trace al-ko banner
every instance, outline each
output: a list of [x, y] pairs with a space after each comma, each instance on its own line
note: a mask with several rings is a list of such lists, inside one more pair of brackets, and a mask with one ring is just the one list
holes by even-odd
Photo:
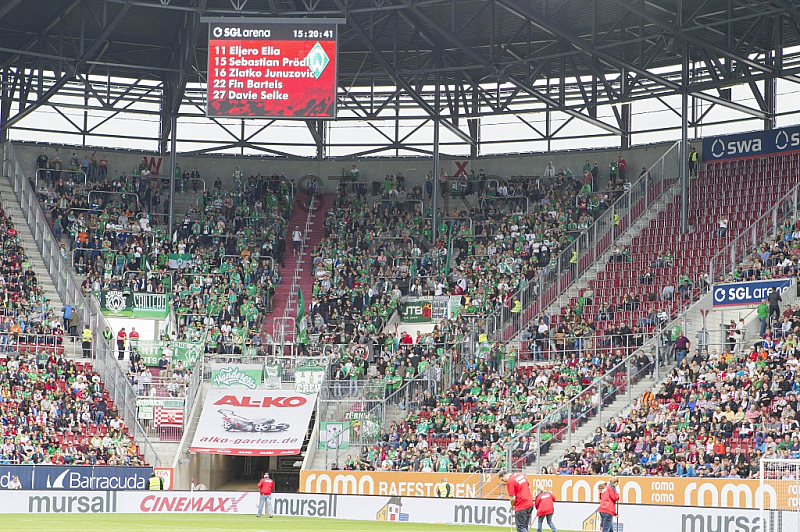
[[168, 314], [167, 294], [147, 293], [133, 293], [114, 290], [100, 290], [95, 293], [99, 301], [102, 312], [106, 315], [116, 317], [165, 318]]
[[204, 350], [204, 344], [198, 343], [179, 341], [147, 340], [130, 341], [130, 348], [136, 348], [141, 356], [145, 364], [149, 366], [156, 366], [168, 343], [173, 353], [172, 360], [173, 368], [180, 360], [185, 367], [191, 368], [202, 354]]
[[[508, 528], [513, 523], [514, 515], [505, 499], [463, 499], [426, 497], [321, 495], [286, 493], [273, 493], [272, 498], [274, 513], [279, 516], [347, 519], [351, 520], [440, 524], [477, 525]], [[193, 513], [255, 515], [259, 496], [257, 491], [241, 492], [109, 491], [72, 492], [29, 491], [16, 490], [4, 492], [0, 513], [40, 514], [61, 513], [84, 514], [184, 514]], [[621, 505], [616, 530], [651, 530], [677, 532], [707, 532], [711, 531], [744, 532], [762, 531], [789, 532], [798, 529], [798, 511], [774, 510], [765, 512], [762, 524], [757, 506], [739, 509], [733, 515], [730, 509], [667, 506], [651, 504]], [[554, 519], [560, 529], [599, 531], [598, 502], [580, 503], [561, 502], [556, 494]]]
[[776, 288], [778, 292], [782, 295], [791, 288], [794, 279], [778, 279], [772, 280], [719, 284], [715, 284], [712, 289], [713, 297], [713, 308], [750, 307], [754, 307], [760, 304], [763, 300], [767, 299], [773, 288]]
[[273, 455], [298, 455], [317, 399], [317, 394], [305, 395], [289, 390], [244, 390], [215, 388], [210, 390], [207, 396], [191, 448], [191, 452], [234, 455], [268, 456]]
[[259, 364], [217, 363], [210, 363], [211, 375], [211, 386], [217, 388], [230, 388], [254, 390], [260, 387], [262, 382], [263, 366]]
[[17, 476], [23, 489], [72, 490], [107, 490], [130, 489], [144, 489], [153, 469], [149, 467], [82, 466], [30, 465], [0, 465], [0, 490], [5, 490], [13, 476]]
[[796, 152], [800, 150], [800, 125], [767, 131], [757, 131], [714, 137], [704, 138], [702, 158], [705, 162], [737, 158], [769, 156], [767, 155]]

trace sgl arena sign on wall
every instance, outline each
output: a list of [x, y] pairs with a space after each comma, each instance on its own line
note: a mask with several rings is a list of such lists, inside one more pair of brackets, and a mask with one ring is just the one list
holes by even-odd
[[793, 279], [779, 279], [777, 280], [758, 281], [735, 283], [715, 284], [712, 289], [714, 308], [754, 307], [760, 304], [765, 298], [766, 300], [774, 287], [782, 296], [793, 286]]
[[757, 131], [716, 137], [704, 138], [702, 158], [706, 162], [718, 161], [736, 158], [759, 157], [800, 151], [800, 125], [768, 131]]

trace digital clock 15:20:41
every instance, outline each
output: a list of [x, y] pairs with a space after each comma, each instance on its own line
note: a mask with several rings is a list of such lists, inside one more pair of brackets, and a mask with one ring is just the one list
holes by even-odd
[[333, 38], [334, 34], [333, 30], [317, 30], [313, 29], [309, 30], [296, 29], [292, 32], [295, 38], [305, 38], [309, 39], [324, 38]]

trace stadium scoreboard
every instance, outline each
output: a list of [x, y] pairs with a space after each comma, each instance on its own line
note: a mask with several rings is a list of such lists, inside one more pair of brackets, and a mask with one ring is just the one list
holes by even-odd
[[242, 20], [212, 18], [203, 20], [209, 24], [207, 87], [207, 117], [253, 117], [315, 119], [330, 119], [336, 116], [338, 24], [345, 21], [338, 19], [246, 19]]

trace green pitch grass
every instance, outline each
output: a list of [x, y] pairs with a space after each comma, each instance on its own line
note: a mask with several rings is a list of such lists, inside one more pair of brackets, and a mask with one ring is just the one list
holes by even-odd
[[[236, 515], [198, 515], [194, 514], [176, 515], [159, 514], [155, 515], [127, 514], [103, 515], [69, 514], [50, 515], [4, 514], [2, 518], [2, 530], [27, 531], [77, 530], [84, 532], [107, 532], [117, 530], [127, 530], [134, 531], [151, 530], [155, 531], [178, 530], [182, 532], [201, 531], [306, 532], [356, 532], [360, 531], [379, 532], [472, 532], [489, 529], [510, 531], [510, 527], [466, 526], [460, 525], [434, 525], [419, 523], [392, 523], [372, 521], [355, 521], [334, 519], [281, 517], [274, 518]], [[550, 530], [546, 526], [542, 529]]]

